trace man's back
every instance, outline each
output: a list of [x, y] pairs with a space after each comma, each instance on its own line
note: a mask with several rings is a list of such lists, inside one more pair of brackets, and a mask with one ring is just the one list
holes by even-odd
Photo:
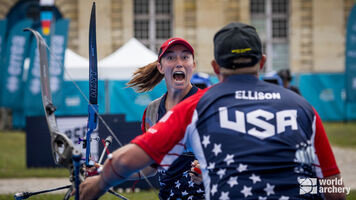
[[262, 54], [262, 44], [254, 27], [240, 23], [231, 23], [218, 31], [214, 37], [214, 58], [212, 66], [221, 83], [201, 91], [177, 105], [171, 110], [154, 126], [147, 131], [146, 137], [139, 137], [132, 141], [143, 149], [157, 163], [166, 169], [175, 159], [173, 155], [181, 154], [185, 145], [191, 148], [198, 159], [202, 174], [207, 199], [320, 199], [317, 181], [316, 177], [328, 179], [341, 177], [320, 118], [315, 110], [304, 98], [285, 88], [258, 80], [258, 75], [266, 60], [266, 56]]
[[[309, 177], [322, 177], [321, 171], [314, 166], [320, 165], [315, 152], [314, 140], [315, 136], [315, 116], [313, 108], [302, 98], [298, 95], [281, 87], [261, 81], [252, 75], [231, 75], [225, 81], [210, 88], [199, 101], [196, 107], [198, 118], [195, 124], [200, 137], [201, 145], [201, 150], [204, 156], [199, 158], [201, 165], [206, 165], [210, 182], [210, 191], [211, 199], [229, 197], [230, 199], [245, 198], [256, 199], [266, 197], [277, 199], [283, 197], [296, 197], [300, 194], [298, 178]], [[309, 197], [305, 196], [297, 198]]]

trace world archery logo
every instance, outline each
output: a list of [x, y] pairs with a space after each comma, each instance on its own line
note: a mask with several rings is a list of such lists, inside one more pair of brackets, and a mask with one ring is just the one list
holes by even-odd
[[317, 178], [310, 178], [306, 177], [304, 178], [298, 178], [298, 183], [299, 181], [300, 187], [299, 194], [317, 194]]

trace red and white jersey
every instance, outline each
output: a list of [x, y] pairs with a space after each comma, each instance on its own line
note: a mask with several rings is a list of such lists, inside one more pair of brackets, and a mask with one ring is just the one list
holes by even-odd
[[286, 198], [310, 199], [313, 194], [300, 194], [298, 178], [323, 177], [339, 174], [338, 168], [320, 118], [317, 113], [307, 101], [298, 95], [282, 87], [264, 82], [251, 75], [234, 75], [228, 77], [225, 81], [214, 86], [198, 92], [185, 100], [166, 113], [155, 126], [151, 127], [146, 133], [135, 138], [132, 142], [138, 145], [162, 167], [169, 166], [184, 150], [185, 145], [192, 149], [200, 164], [203, 174], [206, 199], [255, 199], [268, 197], [273, 199]]

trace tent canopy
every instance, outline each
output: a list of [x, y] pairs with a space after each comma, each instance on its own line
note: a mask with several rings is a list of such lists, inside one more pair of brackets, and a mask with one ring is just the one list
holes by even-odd
[[65, 52], [65, 56], [64, 67], [65, 68], [64, 75], [64, 79], [67, 80], [88, 80], [89, 76], [89, 60], [77, 54], [70, 49], [67, 48]]
[[157, 54], [156, 54], [145, 46], [135, 38], [131, 38], [130, 40], [112, 54], [107, 57], [103, 59], [99, 62], [99, 79], [122, 80], [129, 80], [131, 77], [134, 71], [138, 68], [146, 65], [157, 60]]
[[[145, 46], [135, 38], [132, 38], [120, 48], [110, 55], [98, 62], [98, 73], [99, 79], [120, 80], [127, 80], [131, 79], [133, 72], [138, 68], [146, 65], [156, 60], [158, 55], [156, 54]], [[65, 68], [68, 73], [65, 72], [64, 78], [67, 80], [71, 79], [76, 80], [88, 80], [89, 67], [89, 63], [88, 59], [81, 56], [75, 53], [71, 50], [67, 48], [65, 55]]]
[[77, 54], [70, 49], [66, 49], [65, 56], [65, 60], [64, 64], [65, 68], [77, 68], [75, 67], [84, 68], [88, 68], [89, 64], [89, 60], [88, 59], [81, 56]]
[[146, 65], [151, 62], [155, 61], [157, 58], [157, 54], [156, 54], [145, 46], [139, 41], [135, 38], [132, 38], [120, 48], [110, 55], [103, 59], [99, 62], [100, 67], [106, 68], [107, 67], [134, 67], [134, 68]]

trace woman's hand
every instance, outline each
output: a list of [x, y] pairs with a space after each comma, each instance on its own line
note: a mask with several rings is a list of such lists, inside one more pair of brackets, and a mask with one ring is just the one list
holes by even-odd
[[196, 160], [194, 160], [191, 165], [192, 166], [191, 168], [191, 172], [189, 174], [191, 178], [194, 183], [199, 185], [201, 184], [203, 180], [202, 177], [202, 173], [200, 169], [200, 165], [198, 161]]

